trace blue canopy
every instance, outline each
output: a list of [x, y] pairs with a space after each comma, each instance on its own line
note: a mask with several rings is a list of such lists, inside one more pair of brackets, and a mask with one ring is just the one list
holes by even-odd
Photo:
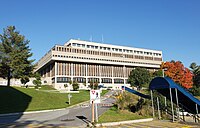
[[196, 113], [196, 104], [199, 112], [200, 112], [200, 101], [191, 94], [186, 90], [179, 85], [177, 84], [171, 79], [167, 77], [157, 77], [153, 79], [150, 84], [149, 87], [150, 90], [156, 90], [160, 93], [165, 96], [169, 99], [170, 99], [170, 95], [169, 88], [173, 89], [172, 90], [172, 99], [174, 103], [176, 103], [176, 99], [175, 88], [177, 89], [178, 100], [181, 105], [182, 105], [184, 109], [191, 113]]

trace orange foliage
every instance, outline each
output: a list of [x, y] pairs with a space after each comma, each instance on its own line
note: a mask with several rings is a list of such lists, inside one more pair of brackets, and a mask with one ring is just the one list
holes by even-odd
[[193, 78], [193, 75], [188, 68], [184, 67], [184, 66], [181, 62], [177, 61], [176, 62], [174, 61], [170, 61], [172, 62], [168, 62], [162, 63], [161, 68], [161, 69], [165, 69], [165, 75], [169, 77], [177, 83], [181, 85], [185, 88], [187, 88], [187, 89], [192, 87], [193, 83], [192, 76]]

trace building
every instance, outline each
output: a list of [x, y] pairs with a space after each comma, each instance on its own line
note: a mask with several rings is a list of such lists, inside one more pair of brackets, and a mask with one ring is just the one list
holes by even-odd
[[36, 71], [40, 73], [42, 77], [43, 82], [47, 84], [51, 84], [57, 89], [65, 89], [64, 84], [68, 84], [69, 87], [69, 81], [76, 81], [80, 84], [80, 88], [84, 88], [91, 82], [96, 82], [107, 87], [111, 87], [114, 89], [121, 89], [121, 85], [128, 85], [127, 80], [131, 70], [135, 67], [142, 67], [146, 68], [151, 71], [155, 71], [155, 70], [159, 69], [162, 62], [162, 51], [129, 47], [108, 44], [77, 40], [71, 39], [63, 45], [56, 45], [40, 59], [37, 63]]

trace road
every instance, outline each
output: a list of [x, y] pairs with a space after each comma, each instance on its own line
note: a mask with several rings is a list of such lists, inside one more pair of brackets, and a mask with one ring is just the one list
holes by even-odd
[[[20, 117], [18, 120], [19, 115], [0, 116], [0, 127], [27, 127], [31, 126], [36, 127], [44, 126], [55, 127], [86, 127], [90, 122], [91, 124], [91, 105], [88, 103], [84, 103], [84, 104], [61, 110], [54, 111], [48, 112], [36, 113], [20, 115]], [[101, 103], [98, 107], [98, 114], [100, 115], [104, 112], [110, 108], [110, 106], [106, 106], [104, 105], [109, 105], [113, 103], [114, 103], [114, 99], [110, 97], [114, 92], [115, 91], [110, 91], [103, 97], [102, 98]]]

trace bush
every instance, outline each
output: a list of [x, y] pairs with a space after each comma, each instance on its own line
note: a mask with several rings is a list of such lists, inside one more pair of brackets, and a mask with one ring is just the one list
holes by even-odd
[[137, 98], [135, 96], [129, 93], [125, 92], [121, 93], [119, 93], [115, 96], [116, 100], [116, 105], [119, 111], [120, 110], [129, 109], [129, 107], [132, 106], [130, 105], [134, 103], [134, 100]]
[[193, 86], [189, 91], [191, 93], [195, 96], [200, 96], [200, 87]]
[[73, 86], [73, 90], [76, 91], [79, 89], [79, 85], [75, 80], [72, 85]]
[[89, 87], [90, 88], [95, 90], [98, 89], [98, 82], [95, 82], [95, 83], [91, 81]]

